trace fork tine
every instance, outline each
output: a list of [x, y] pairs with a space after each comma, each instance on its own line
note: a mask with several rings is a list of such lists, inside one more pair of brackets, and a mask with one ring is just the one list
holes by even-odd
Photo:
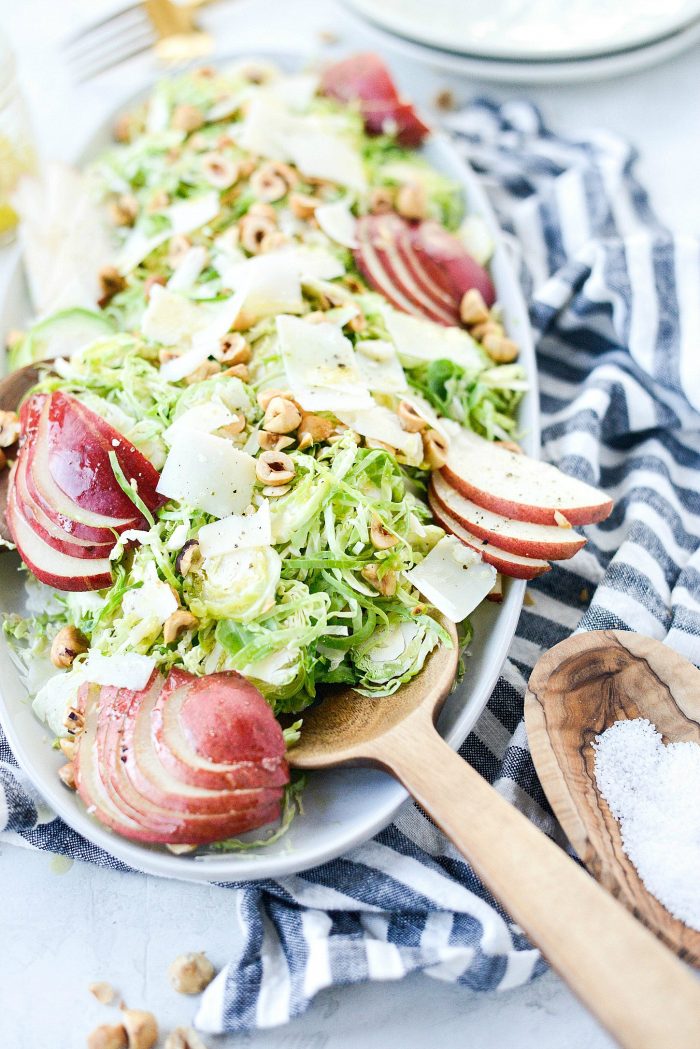
[[119, 64], [151, 48], [154, 42], [154, 36], [150, 28], [146, 28], [137, 36], [131, 36], [122, 41], [121, 46], [114, 46], [114, 42], [110, 41], [109, 46], [101, 52], [78, 61], [73, 64], [73, 69], [76, 81], [82, 83], [99, 75]]
[[140, 0], [136, 0], [136, 2], [129, 4], [127, 7], [121, 8], [106, 17], [81, 28], [66, 37], [62, 41], [62, 46], [69, 47], [83, 38], [113, 23], [120, 21], [127, 15], [139, 9], [141, 6]]
[[64, 49], [65, 57], [69, 63], [79, 61], [94, 52], [108, 46], [112, 43], [122, 41], [130, 36], [135, 36], [143, 28], [150, 25], [143, 10], [135, 9], [127, 13], [129, 17], [118, 20], [107, 26], [101, 26], [81, 37]]

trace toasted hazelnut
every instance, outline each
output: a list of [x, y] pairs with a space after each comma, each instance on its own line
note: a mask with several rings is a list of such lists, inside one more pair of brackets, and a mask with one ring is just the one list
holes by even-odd
[[234, 161], [220, 153], [213, 151], [203, 155], [201, 159], [203, 176], [212, 187], [222, 190], [230, 188], [237, 180], [239, 172], [238, 166]]
[[399, 538], [388, 529], [378, 515], [373, 515], [370, 528], [370, 537], [373, 547], [380, 550], [392, 548], [399, 542]]
[[281, 434], [289, 433], [297, 429], [302, 419], [302, 415], [294, 402], [281, 397], [274, 397], [269, 402], [266, 408], [262, 427], [268, 432]]
[[399, 404], [397, 412], [403, 429], [412, 433], [421, 432], [427, 428], [427, 420], [419, 414], [414, 405], [407, 401], [402, 400]]
[[258, 201], [253, 203], [249, 208], [246, 214], [249, 215], [269, 219], [271, 223], [276, 224], [277, 220], [277, 214], [273, 206], [270, 204]]
[[67, 626], [60, 629], [55, 636], [51, 646], [51, 662], [58, 668], [67, 668], [71, 666], [76, 656], [87, 651], [89, 646], [86, 637], [73, 626]]
[[266, 410], [271, 400], [278, 397], [293, 401], [291, 391], [274, 388], [270, 388], [259, 391], [257, 395], [257, 400], [260, 407], [264, 412]]
[[303, 320], [311, 324], [316, 324], [325, 323], [326, 319], [325, 314], [322, 310], [316, 310], [304, 315]]
[[424, 457], [431, 469], [435, 470], [440, 469], [446, 464], [448, 455], [448, 443], [445, 437], [436, 430], [430, 430], [422, 435]]
[[328, 440], [333, 431], [333, 424], [327, 419], [321, 416], [310, 413], [303, 413], [298, 430], [300, 439], [307, 437], [310, 439], [306, 446]]
[[220, 339], [219, 345], [215, 353], [218, 360], [230, 366], [237, 364], [246, 364], [251, 358], [251, 350], [245, 338], [239, 332], [229, 332]]
[[158, 352], [158, 357], [160, 364], [164, 364], [181, 356], [183, 351], [176, 347], [163, 347]]
[[127, 1049], [128, 1043], [126, 1030], [124, 1026], [120, 1024], [118, 1025], [101, 1025], [94, 1029], [87, 1037], [87, 1045], [88, 1049]]
[[280, 451], [294, 444], [294, 439], [288, 436], [282, 434], [270, 433], [263, 430], [258, 432], [258, 441], [261, 449], [268, 451]]
[[113, 987], [107, 982], [95, 982], [90, 985], [89, 990], [92, 995], [103, 1005], [111, 1005], [116, 996], [116, 993]]
[[244, 432], [246, 425], [246, 417], [242, 414], [236, 414], [231, 422], [218, 428], [216, 432], [220, 435], [226, 437], [234, 437], [239, 435]]
[[64, 784], [67, 787], [71, 790], [75, 790], [76, 786], [73, 762], [69, 762], [58, 769], [58, 776]]
[[192, 245], [191, 241], [185, 234], [176, 234], [168, 241], [168, 263], [172, 269], [176, 268]]
[[485, 338], [490, 335], [504, 336], [504, 330], [502, 325], [497, 321], [490, 317], [486, 322], [474, 325], [470, 329], [470, 335], [480, 343]]
[[61, 751], [68, 761], [72, 762], [75, 756], [77, 745], [77, 740], [66, 737], [64, 737], [59, 740], [59, 746]]
[[287, 194], [289, 187], [287, 182], [277, 170], [276, 165], [265, 163], [250, 176], [250, 187], [257, 199], [266, 203], [271, 203], [279, 200]]
[[260, 252], [265, 253], [278, 250], [289, 243], [289, 238], [282, 231], [275, 229], [265, 234], [260, 244]]
[[347, 325], [352, 332], [359, 333], [365, 331], [367, 327], [367, 323], [366, 319], [362, 313], [359, 313], [350, 319]]
[[190, 995], [199, 994], [207, 987], [214, 977], [215, 970], [213, 965], [203, 952], [184, 954], [176, 958], [171, 964], [168, 970], [169, 979], [174, 989], [180, 993]]
[[101, 296], [98, 303], [100, 307], [105, 307], [111, 300], [116, 295], [126, 287], [126, 279], [121, 275], [116, 267], [109, 265], [101, 268], [98, 274], [100, 285]]
[[190, 133], [199, 129], [205, 123], [204, 116], [201, 110], [190, 104], [181, 104], [176, 106], [173, 112], [171, 122], [173, 128]]
[[166, 621], [163, 628], [163, 635], [165, 643], [169, 644], [176, 640], [184, 633], [197, 627], [199, 621], [192, 613], [184, 609], [178, 609], [170, 615]]
[[378, 566], [375, 564], [369, 564], [362, 569], [361, 574], [366, 581], [384, 596], [390, 597], [395, 594], [397, 586], [397, 575], [395, 571], [391, 570], [388, 571], [379, 579]]
[[162, 275], [151, 274], [146, 279], [144, 283], [144, 294], [147, 300], [150, 299], [151, 292], [154, 286], [165, 286], [167, 282], [165, 277]]
[[252, 215], [248, 212], [240, 221], [239, 227], [240, 231], [240, 241], [243, 248], [251, 254], [256, 254], [261, 252], [266, 235], [275, 231], [275, 224], [268, 217]]
[[243, 363], [238, 363], [227, 368], [221, 373], [225, 376], [237, 378], [247, 384], [250, 380], [250, 374], [248, 366]]
[[375, 187], [370, 191], [369, 202], [369, 209], [372, 214], [380, 214], [389, 212], [393, 209], [394, 199], [394, 191], [389, 187]]
[[291, 193], [289, 200], [289, 205], [294, 216], [300, 219], [309, 219], [313, 217], [316, 209], [321, 202], [316, 198], [308, 194], [296, 193]]
[[264, 451], [256, 461], [256, 475], [259, 481], [266, 485], [276, 486], [286, 484], [293, 479], [295, 472], [295, 466], [293, 461], [286, 453], [279, 451]]
[[428, 212], [428, 200], [425, 188], [421, 183], [411, 182], [400, 186], [396, 198], [396, 209], [401, 216], [411, 219], [422, 219], [426, 217]]
[[6, 448], [12, 446], [19, 438], [21, 429], [19, 417], [17, 412], [8, 410], [0, 410], [0, 448]]
[[132, 120], [130, 114], [125, 113], [118, 115], [113, 127], [113, 136], [116, 142], [127, 143], [131, 140], [132, 124]]
[[175, 564], [176, 570], [182, 577], [187, 576], [196, 562], [201, 558], [198, 539], [190, 539], [184, 545], [177, 556]]
[[366, 447], [372, 449], [387, 451], [394, 455], [396, 454], [397, 449], [393, 447], [389, 444], [381, 440], [367, 437], [364, 441]]
[[215, 361], [207, 359], [197, 368], [184, 378], [185, 385], [192, 385], [211, 377], [216, 374], [220, 374], [221, 370], [219, 363]]
[[75, 708], [71, 707], [67, 713], [63, 723], [71, 736], [76, 736], [80, 734], [84, 727], [84, 718], [82, 713]]
[[516, 343], [506, 337], [495, 334], [488, 334], [482, 340], [482, 345], [491, 359], [494, 363], [501, 364], [510, 363], [516, 360], [519, 354], [519, 349]]
[[192, 1028], [178, 1027], [169, 1033], [164, 1044], [164, 1049], [207, 1049], [206, 1045], [197, 1032]]
[[158, 1026], [153, 1014], [144, 1010], [125, 1009], [122, 1014], [122, 1021], [128, 1038], [128, 1049], [151, 1049], [156, 1044], [158, 1037]]
[[481, 293], [477, 288], [473, 288], [465, 292], [461, 300], [460, 307], [460, 316], [463, 323], [468, 327], [475, 325], [487, 323], [490, 317], [489, 311]]
[[131, 194], [123, 194], [117, 200], [112, 202], [108, 207], [108, 214], [113, 225], [119, 227], [128, 227], [133, 226], [138, 214], [139, 206], [137, 198]]
[[443, 88], [437, 92], [434, 98], [434, 107], [445, 112], [454, 110], [456, 106], [456, 101], [454, 93], [449, 88]]
[[166, 844], [166, 849], [177, 856], [194, 852], [198, 849], [198, 845], [192, 844]]

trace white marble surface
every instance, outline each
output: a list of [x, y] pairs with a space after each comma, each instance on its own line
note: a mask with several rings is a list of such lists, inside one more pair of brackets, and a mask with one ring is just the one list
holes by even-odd
[[[113, 873], [75, 862], [68, 870], [48, 855], [3, 845], [0, 850], [0, 1045], [9, 1049], [76, 1049], [94, 1024], [107, 1021], [109, 1013], [87, 993], [89, 983], [100, 978], [113, 982], [131, 1005], [152, 1007], [166, 1028], [190, 1020], [194, 1004], [169, 989], [164, 971], [174, 956], [186, 950], [206, 949], [217, 966], [227, 961], [232, 897], [228, 890]], [[369, 985], [323, 992], [306, 1015], [287, 1027], [236, 1038], [207, 1038], [211, 1046], [251, 1045], [257, 1049], [421, 1049], [425, 1046], [532, 1049], [604, 1049], [612, 1044], [555, 977], [550, 974], [530, 987], [500, 995], [479, 996], [461, 988], [416, 976], [392, 985]], [[586, 126], [598, 125], [628, 136], [640, 150], [640, 173], [662, 218], [674, 229], [700, 233], [700, 194], [696, 191], [700, 145], [700, 110], [697, 105], [699, 48], [665, 66], [623, 79], [574, 86], [527, 89], [556, 128], [573, 132]], [[57, 48], [58, 41], [82, 19], [105, 5], [97, 0], [0, 0], [0, 23], [15, 44], [38, 138], [46, 155], [70, 157], [103, 113], [152, 72], [148, 58], [137, 60], [77, 91], [70, 83]], [[318, 49], [318, 30], [338, 32], [344, 46], [367, 46], [362, 30], [334, 4], [319, 0], [240, 0], [207, 10], [205, 17], [223, 46]], [[413, 70], [398, 60], [393, 63], [406, 90], [427, 105], [441, 86], [451, 86], [459, 100], [486, 91], [501, 98], [516, 94], [518, 88], [452, 81], [440, 74]], [[6, 274], [9, 256], [0, 252], [0, 283]]]

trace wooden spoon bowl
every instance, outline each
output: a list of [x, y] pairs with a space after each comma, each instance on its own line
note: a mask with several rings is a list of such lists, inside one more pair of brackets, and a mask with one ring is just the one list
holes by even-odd
[[665, 742], [690, 741], [700, 743], [700, 671], [661, 642], [625, 631], [600, 631], [576, 635], [557, 645], [540, 659], [531, 677], [525, 703], [525, 719], [532, 756], [545, 793], [570, 842], [593, 876], [685, 960], [700, 966], [700, 934], [673, 917], [646, 888], [623, 850], [619, 825], [596, 787], [593, 739], [619, 719], [647, 718], [661, 732]]

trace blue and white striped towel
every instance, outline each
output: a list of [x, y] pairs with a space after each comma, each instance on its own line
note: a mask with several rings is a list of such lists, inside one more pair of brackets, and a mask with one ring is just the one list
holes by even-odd
[[[486, 711], [461, 751], [465, 758], [548, 834], [560, 836], [531, 763], [521, 713], [526, 680], [539, 655], [576, 629], [629, 628], [662, 640], [700, 664], [700, 249], [696, 239], [671, 236], [658, 222], [633, 174], [634, 153], [619, 140], [601, 132], [571, 139], [552, 135], [531, 105], [519, 101], [498, 107], [482, 99], [448, 120], [461, 151], [482, 175], [501, 220], [521, 253], [523, 281], [532, 305], [540, 372], [544, 456], [569, 472], [603, 487], [616, 501], [609, 521], [587, 528], [588, 547], [534, 583], [507, 661]], [[284, 881], [232, 885], [231, 960], [205, 994], [196, 1021], [204, 1031], [242, 1030], [279, 1024], [302, 1012], [319, 989], [332, 984], [397, 979], [414, 969], [479, 990], [506, 989], [531, 980], [545, 965], [442, 835], [409, 801], [387, 831], [338, 860]], [[83, 840], [42, 809], [0, 735], [0, 825], [7, 828], [0, 837], [118, 868], [122, 865]]]

